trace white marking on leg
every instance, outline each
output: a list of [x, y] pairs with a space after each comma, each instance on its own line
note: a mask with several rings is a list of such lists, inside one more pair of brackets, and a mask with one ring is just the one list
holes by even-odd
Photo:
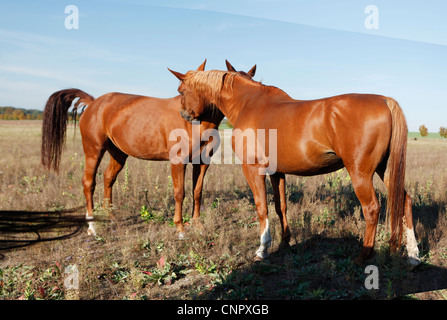
[[94, 227], [93, 216], [89, 215], [87, 211], [86, 218], [86, 220], [89, 226], [87, 231], [88, 235], [96, 236], [96, 231]]
[[86, 220], [89, 221], [93, 220], [93, 216], [88, 214], [88, 211], [86, 214]]
[[417, 246], [417, 242], [415, 237], [414, 230], [413, 228], [409, 229], [410, 228], [406, 228], [406, 244], [408, 256], [408, 259], [410, 264], [416, 266], [418, 265], [422, 262], [419, 258], [419, 251]]
[[266, 225], [264, 230], [260, 238], [261, 245], [260, 246], [256, 252], [257, 257], [264, 259], [268, 257], [268, 249], [271, 245], [272, 238], [271, 237], [268, 218], [267, 220], [266, 218]]

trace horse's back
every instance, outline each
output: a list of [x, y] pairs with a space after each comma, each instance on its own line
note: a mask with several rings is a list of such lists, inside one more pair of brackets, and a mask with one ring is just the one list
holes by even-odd
[[134, 114], [139, 115], [139, 113], [158, 114], [163, 115], [167, 113], [172, 112], [176, 109], [179, 109], [180, 106], [175, 103], [177, 97], [168, 99], [124, 93], [112, 92], [104, 95], [95, 100], [93, 104], [89, 108], [90, 110], [97, 109], [96, 111], [102, 113], [106, 121], [110, 121], [114, 118], [127, 111]]
[[113, 92], [105, 94], [94, 101], [85, 111], [82, 117], [81, 130], [85, 134], [89, 134], [100, 140], [110, 139], [116, 147], [127, 154], [133, 157], [156, 160], [167, 160], [169, 152], [169, 133], [173, 127], [179, 128], [185, 125], [178, 112], [180, 106], [178, 97], [166, 99], [130, 94]]
[[314, 175], [330, 172], [341, 168], [355, 156], [361, 153], [378, 153], [382, 156], [387, 150], [391, 134], [391, 114], [384, 97], [379, 95], [359, 94], [348, 94], [315, 100], [289, 101], [268, 106], [256, 106], [260, 108], [243, 116], [241, 130], [251, 129], [266, 129], [268, 134], [268, 130], [276, 129], [277, 141], [277, 167], [279, 172], [290, 173], [301, 175]]
[[308, 104], [315, 105], [315, 109], [310, 108], [310, 112], [305, 114], [301, 132], [303, 136], [297, 144], [308, 160], [307, 163], [323, 167], [316, 172], [319, 173], [329, 172], [344, 166], [354, 165], [366, 158], [372, 159], [371, 166], [376, 166], [387, 154], [391, 137], [392, 124], [391, 113], [386, 103], [385, 97], [379, 95], [365, 94], [347, 94], [319, 100]]

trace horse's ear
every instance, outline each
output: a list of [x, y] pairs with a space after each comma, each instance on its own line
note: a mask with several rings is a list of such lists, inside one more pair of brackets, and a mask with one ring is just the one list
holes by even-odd
[[256, 65], [255, 65], [248, 71], [248, 75], [251, 77], [255, 77], [254, 76], [256, 72]]
[[197, 71], [204, 71], [205, 69], [205, 65], [207, 60], [205, 58], [205, 61], [198, 67]]
[[181, 73], [174, 71], [168, 68], [169, 71], [181, 81], [183, 81], [185, 77], [185, 75]]
[[229, 71], [237, 72], [233, 66], [227, 61], [229, 60], [225, 60], [228, 72]]

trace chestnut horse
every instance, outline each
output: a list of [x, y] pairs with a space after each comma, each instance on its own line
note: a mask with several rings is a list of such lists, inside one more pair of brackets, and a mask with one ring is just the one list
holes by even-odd
[[[185, 129], [191, 138], [192, 124], [182, 118], [179, 113], [181, 109], [181, 96], [165, 99], [119, 93], [108, 93], [96, 99], [79, 89], [67, 89], [53, 93], [47, 101], [44, 111], [42, 130], [41, 162], [46, 168], [58, 171], [65, 135], [68, 117], [68, 111], [74, 100], [79, 99], [72, 108], [75, 115], [80, 105], [89, 105], [82, 113], [79, 122], [85, 156], [85, 172], [82, 180], [87, 209], [86, 218], [89, 225], [88, 234], [96, 235], [93, 223], [93, 196], [96, 184], [95, 179], [98, 167], [103, 156], [107, 150], [110, 155], [110, 162], [104, 173], [104, 203], [112, 203], [112, 188], [119, 173], [125, 164], [128, 156], [146, 160], [170, 160], [169, 155], [171, 147], [178, 142], [169, 140], [170, 132], [175, 129]], [[175, 164], [171, 161], [171, 174], [173, 182], [175, 205], [174, 221], [179, 238], [183, 238], [185, 234], [182, 216], [182, 205], [184, 198], [184, 178], [187, 162]], [[200, 229], [201, 225], [199, 220], [203, 181], [204, 177], [209, 165], [200, 161], [193, 164], [193, 221]], [[219, 110], [202, 115], [200, 127], [200, 134], [207, 129], [216, 129], [224, 116]], [[193, 160], [192, 139], [189, 139], [189, 161]], [[243, 76], [254, 76], [254, 68], [249, 73], [241, 72]], [[196, 70], [203, 71], [206, 61]], [[200, 149], [204, 148], [208, 142], [201, 142]]]
[[[355, 193], [361, 204], [366, 224], [363, 247], [355, 262], [361, 264], [372, 255], [380, 208], [373, 185], [373, 176], [376, 171], [388, 189], [387, 217], [391, 228], [390, 248], [395, 251], [401, 244], [403, 215], [407, 225], [406, 237], [409, 262], [415, 265], [420, 263], [413, 225], [411, 199], [404, 188], [407, 130], [405, 117], [398, 103], [391, 98], [373, 94], [348, 94], [315, 100], [295, 100], [278, 88], [264, 85], [240, 76], [235, 72], [213, 71], [190, 71], [185, 74], [171, 71], [182, 82], [177, 89], [183, 97], [182, 107], [190, 119], [194, 120], [214, 107], [218, 107], [234, 127], [232, 139], [233, 149], [242, 163], [242, 170], [252, 191], [260, 223], [261, 243], [256, 255], [259, 260], [267, 256], [271, 241], [267, 208], [265, 177], [266, 172], [270, 173], [275, 197], [275, 209], [280, 217], [283, 242], [288, 243], [290, 236], [286, 215], [285, 174], [308, 176], [328, 173], [345, 167], [351, 177]], [[255, 144], [243, 140], [247, 132], [254, 132], [256, 136]], [[269, 134], [276, 138], [272, 143]], [[269, 172], [267, 168], [275, 168]]]

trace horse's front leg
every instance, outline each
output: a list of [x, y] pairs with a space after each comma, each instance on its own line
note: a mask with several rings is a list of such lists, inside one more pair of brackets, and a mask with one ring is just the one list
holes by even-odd
[[193, 223], [197, 229], [202, 230], [203, 227], [199, 219], [200, 217], [200, 210], [202, 195], [203, 185], [203, 181], [207, 170], [209, 166], [208, 164], [193, 164], [193, 197], [194, 201], [193, 210]]
[[265, 182], [265, 175], [259, 175], [258, 170], [258, 166], [256, 165], [243, 164], [242, 167], [244, 175], [251, 189], [253, 194], [258, 216], [260, 224], [260, 246], [256, 252], [255, 260], [262, 260], [268, 257], [268, 250], [271, 245], [272, 238], [271, 237], [268, 216]]
[[179, 239], [183, 239], [185, 236], [185, 231], [183, 223], [182, 212], [182, 208], [184, 197], [184, 178], [185, 174], [186, 164], [181, 163], [177, 164], [171, 164], [171, 174], [173, 182], [175, 206], [174, 223], [176, 226], [176, 230], [178, 234]]

